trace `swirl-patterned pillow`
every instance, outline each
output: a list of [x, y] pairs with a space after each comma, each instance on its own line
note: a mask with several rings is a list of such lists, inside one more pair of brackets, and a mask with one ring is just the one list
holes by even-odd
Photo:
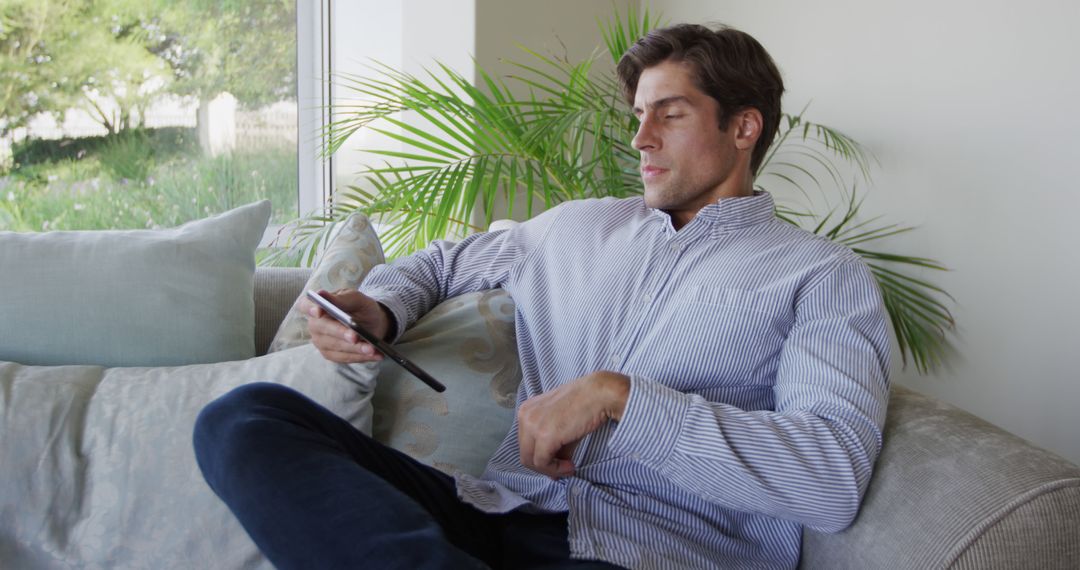
[[511, 426], [521, 373], [515, 342], [514, 325], [515, 306], [510, 295], [501, 288], [465, 294], [445, 301], [424, 316], [399, 339], [396, 348], [448, 386], [444, 393], [435, 392], [395, 364], [383, 361], [373, 399], [374, 416], [373, 435], [377, 440], [406, 453], [420, 461], [449, 473], [462, 472], [477, 476], [482, 473], [488, 460]]
[[[309, 289], [332, 291], [357, 288], [371, 268], [385, 261], [382, 247], [374, 230], [367, 217], [356, 211], [342, 222], [337, 235], [326, 248], [304, 287], [305, 291]], [[303, 292], [285, 316], [269, 347], [268, 352], [280, 351], [310, 342], [306, 318], [297, 308]]]

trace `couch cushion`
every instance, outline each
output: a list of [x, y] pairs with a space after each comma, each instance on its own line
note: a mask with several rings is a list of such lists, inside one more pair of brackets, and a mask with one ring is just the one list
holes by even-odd
[[34, 365], [89, 364], [108, 366], [154, 366], [226, 361], [254, 356], [254, 315], [253, 290], [254, 254], [270, 215], [270, 201], [262, 201], [172, 229], [123, 231], [63, 231], [44, 233], [0, 232], [0, 290], [5, 295], [0, 304], [0, 359]]
[[270, 567], [229, 510], [206, 485], [196, 465], [191, 441], [194, 419], [205, 404], [234, 387], [253, 381], [274, 381], [295, 388], [370, 434], [373, 366], [353, 366], [346, 375], [308, 344], [294, 349], [244, 361], [162, 368], [103, 368], [92, 366], [33, 367], [0, 361], [0, 464], [4, 469], [0, 491], [0, 566], [15, 568], [233, 568]]

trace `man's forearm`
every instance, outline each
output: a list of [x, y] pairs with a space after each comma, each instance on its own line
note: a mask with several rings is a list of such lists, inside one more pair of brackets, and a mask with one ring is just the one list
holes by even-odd
[[[855, 423], [866, 426], [864, 413], [852, 410], [849, 416], [827, 418], [807, 409], [784, 412], [742, 410], [729, 405], [705, 401], [699, 396], [682, 393], [647, 379], [634, 376], [625, 413], [609, 443], [613, 451], [651, 467], [682, 488], [725, 507], [792, 520], [820, 530], [837, 531], [847, 526], [856, 512], [878, 448], [862, 446], [850, 426]], [[823, 402], [822, 411], [831, 405]]]

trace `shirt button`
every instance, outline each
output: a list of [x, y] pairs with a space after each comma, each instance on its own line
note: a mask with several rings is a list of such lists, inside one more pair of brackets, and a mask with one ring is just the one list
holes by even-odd
[[640, 302], [643, 304], [647, 304], [650, 300], [650, 295], [647, 293], [643, 293], [640, 298]]
[[582, 489], [580, 487], [574, 486], [576, 487], [572, 487], [571, 492], [572, 496], [576, 498], [580, 497], [582, 493]]
[[681, 248], [681, 246], [677, 243], [672, 243], [669, 245], [669, 249], [673, 252], [679, 252]]
[[617, 366], [619, 363], [620, 359], [619, 355], [613, 353], [609, 359], [609, 362], [611, 366]]
[[635, 461], [640, 461], [641, 457], [639, 453], [634, 452], [630, 454], [630, 458]]

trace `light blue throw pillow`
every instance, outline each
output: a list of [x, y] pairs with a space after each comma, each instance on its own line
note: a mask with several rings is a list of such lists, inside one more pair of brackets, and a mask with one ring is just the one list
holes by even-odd
[[0, 233], [0, 360], [36, 365], [91, 364], [106, 366], [157, 366], [217, 362], [254, 357], [253, 256], [270, 217], [271, 203], [265, 200], [171, 229], [120, 231], [60, 231], [44, 233]]

